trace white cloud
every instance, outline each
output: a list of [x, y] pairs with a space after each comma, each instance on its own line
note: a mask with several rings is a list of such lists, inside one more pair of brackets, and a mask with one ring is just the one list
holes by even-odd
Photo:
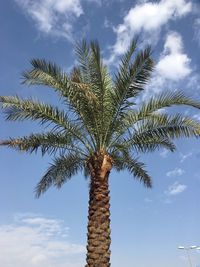
[[195, 20], [194, 27], [194, 37], [196, 41], [197, 39], [197, 41], [200, 46], [200, 18], [198, 18]]
[[90, 3], [91, 2], [92, 2], [98, 5], [98, 6], [102, 6], [103, 3], [104, 5], [104, 1], [102, 0], [88, 0], [86, 1]]
[[177, 81], [184, 78], [190, 74], [192, 70], [190, 67], [190, 59], [187, 55], [187, 54], [183, 53], [183, 44], [181, 36], [176, 32], [172, 32], [167, 35], [166, 41], [164, 46], [164, 50], [161, 56], [159, 61], [156, 66], [156, 71], [162, 78]]
[[144, 200], [146, 203], [152, 203], [154, 201], [151, 199], [146, 197]]
[[181, 158], [180, 162], [182, 163], [188, 158], [192, 156], [193, 154], [194, 153], [190, 152], [185, 154], [180, 153], [180, 158]]
[[181, 184], [176, 181], [174, 184], [170, 185], [167, 191], [165, 191], [165, 195], [166, 194], [170, 196], [174, 196], [183, 192], [187, 189], [187, 186], [183, 184]]
[[189, 66], [190, 60], [186, 54], [182, 54], [178, 53], [174, 54], [173, 53], [165, 55], [164, 56], [164, 57], [160, 59], [160, 60], [157, 65], [157, 70], [159, 74], [163, 77], [167, 79], [174, 80], [179, 80], [186, 77], [187, 76], [191, 73], [191, 70]]
[[193, 118], [199, 121], [200, 121], [200, 113], [197, 113], [193, 115]]
[[154, 94], [157, 94], [163, 91], [166, 86], [168, 90], [176, 91], [178, 89], [177, 86], [180, 81], [187, 78], [187, 87], [191, 89], [196, 85], [198, 80], [199, 80], [198, 76], [193, 74], [188, 75], [192, 73], [192, 69], [190, 65], [191, 60], [186, 53], [185, 55], [184, 50], [182, 38], [180, 34], [176, 32], [169, 32], [166, 37], [163, 50], [159, 57], [158, 62], [155, 67], [155, 71], [154, 72], [151, 80], [143, 94], [143, 100], [147, 99]]
[[174, 54], [177, 53], [178, 53], [182, 50], [183, 46], [182, 42], [181, 37], [177, 32], [173, 32], [169, 34], [168, 35], [166, 39], [166, 41], [164, 45], [164, 52], [168, 52], [168, 51]]
[[104, 20], [104, 26], [103, 24], [104, 28], [109, 28], [113, 29], [113, 25], [112, 22], [110, 22], [106, 17]]
[[16, 3], [22, 8], [26, 15], [35, 21], [37, 26], [40, 31], [47, 34], [51, 34], [64, 37], [70, 40], [72, 39], [72, 28], [73, 21], [79, 17], [83, 14], [83, 10], [81, 6], [80, 0], [33, 0], [35, 1], [29, 0], [15, 0]]
[[192, 8], [192, 3], [185, 0], [162, 0], [156, 3], [154, 2], [146, 2], [138, 4], [135, 7], [131, 8], [124, 18], [123, 23], [119, 25], [114, 29], [117, 35], [117, 39], [115, 45], [113, 46], [114, 54], [119, 55], [125, 52], [129, 44], [132, 37], [139, 32], [148, 33], [150, 38], [155, 34], [157, 35], [162, 26], [167, 24], [170, 20], [174, 20], [183, 16], [191, 12]]
[[160, 156], [163, 158], [166, 158], [168, 156], [169, 152], [169, 150], [165, 149], [164, 149], [160, 152]]
[[[145, 89], [142, 93], [142, 100], [146, 101], [154, 95], [161, 93], [165, 88], [166, 79], [164, 78], [160, 75], [159, 76], [157, 71], [154, 71], [153, 75], [151, 79], [147, 85]], [[177, 90], [176, 85], [169, 80], [168, 79], [167, 86], [167, 90], [169, 90], [173, 89], [173, 91], [175, 91]]]
[[171, 177], [176, 176], [180, 176], [184, 174], [185, 172], [183, 169], [179, 168], [175, 168], [174, 170], [170, 171], [169, 170], [166, 174], [166, 176]]
[[41, 267], [45, 266], [52, 267], [56, 266], [61, 267], [67, 266], [70, 267], [79, 267], [83, 266], [83, 253], [85, 253], [85, 248], [80, 244], [74, 244], [66, 240], [68, 230], [60, 220], [44, 218], [32, 215], [30, 216], [25, 215], [23, 216], [18, 216], [16, 220], [11, 224], [0, 225], [0, 266], [8, 267], [12, 266], [19, 267], [25, 266], [34, 267]]

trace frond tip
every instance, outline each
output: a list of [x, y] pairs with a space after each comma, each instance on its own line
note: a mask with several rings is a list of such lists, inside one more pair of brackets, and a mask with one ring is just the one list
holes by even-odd
[[147, 172], [144, 168], [145, 168], [145, 164], [141, 162], [140, 162], [136, 159], [131, 159], [125, 163], [126, 166], [130, 173], [134, 175], [134, 177], [144, 184], [146, 187], [151, 188], [152, 186], [152, 180], [148, 173]]
[[115, 152], [112, 153], [113, 163], [114, 161], [114, 167], [117, 171], [128, 170], [131, 175], [138, 180], [143, 183], [145, 187], [150, 188], [152, 187], [152, 180], [148, 173], [145, 169], [145, 164], [139, 161], [137, 160], [139, 159], [134, 158], [130, 155], [126, 149], [120, 153], [119, 151]]
[[83, 168], [83, 159], [74, 154], [70, 154], [68, 155], [58, 157], [60, 158], [55, 158], [54, 162], [49, 168], [36, 187], [35, 191], [36, 195], [37, 199], [38, 198], [45, 192], [46, 192], [49, 187], [52, 186], [59, 188], [66, 182], [74, 175]]

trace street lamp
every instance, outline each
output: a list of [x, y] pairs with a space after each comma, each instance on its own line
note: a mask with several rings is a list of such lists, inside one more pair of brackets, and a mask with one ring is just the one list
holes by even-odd
[[191, 246], [190, 245], [190, 249], [195, 249], [199, 248], [195, 245]]
[[189, 247], [179, 246], [178, 249], [181, 249], [185, 251], [187, 257], [188, 257], [189, 265], [190, 267], [194, 267], [192, 265], [192, 263], [189, 251], [193, 249], [195, 249], [200, 250], [200, 247], [195, 245], [193, 245]]

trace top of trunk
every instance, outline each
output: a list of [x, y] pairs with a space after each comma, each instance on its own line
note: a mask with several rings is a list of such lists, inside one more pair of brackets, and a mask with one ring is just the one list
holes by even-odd
[[108, 173], [111, 171], [113, 163], [113, 159], [111, 158], [109, 154], [108, 154], [104, 151], [98, 151], [100, 152], [95, 152], [90, 158], [88, 162], [88, 166], [91, 173], [95, 172], [99, 177], [103, 179], [106, 175]]

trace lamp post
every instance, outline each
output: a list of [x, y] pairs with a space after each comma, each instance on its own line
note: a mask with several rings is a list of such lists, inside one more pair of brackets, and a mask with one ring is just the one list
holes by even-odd
[[192, 264], [191, 257], [190, 256], [190, 252], [189, 251], [193, 249], [195, 249], [200, 250], [200, 247], [199, 247], [195, 245], [189, 247], [179, 246], [178, 249], [181, 249], [185, 251], [187, 257], [189, 262], [189, 266], [192, 267], [193, 267]]

